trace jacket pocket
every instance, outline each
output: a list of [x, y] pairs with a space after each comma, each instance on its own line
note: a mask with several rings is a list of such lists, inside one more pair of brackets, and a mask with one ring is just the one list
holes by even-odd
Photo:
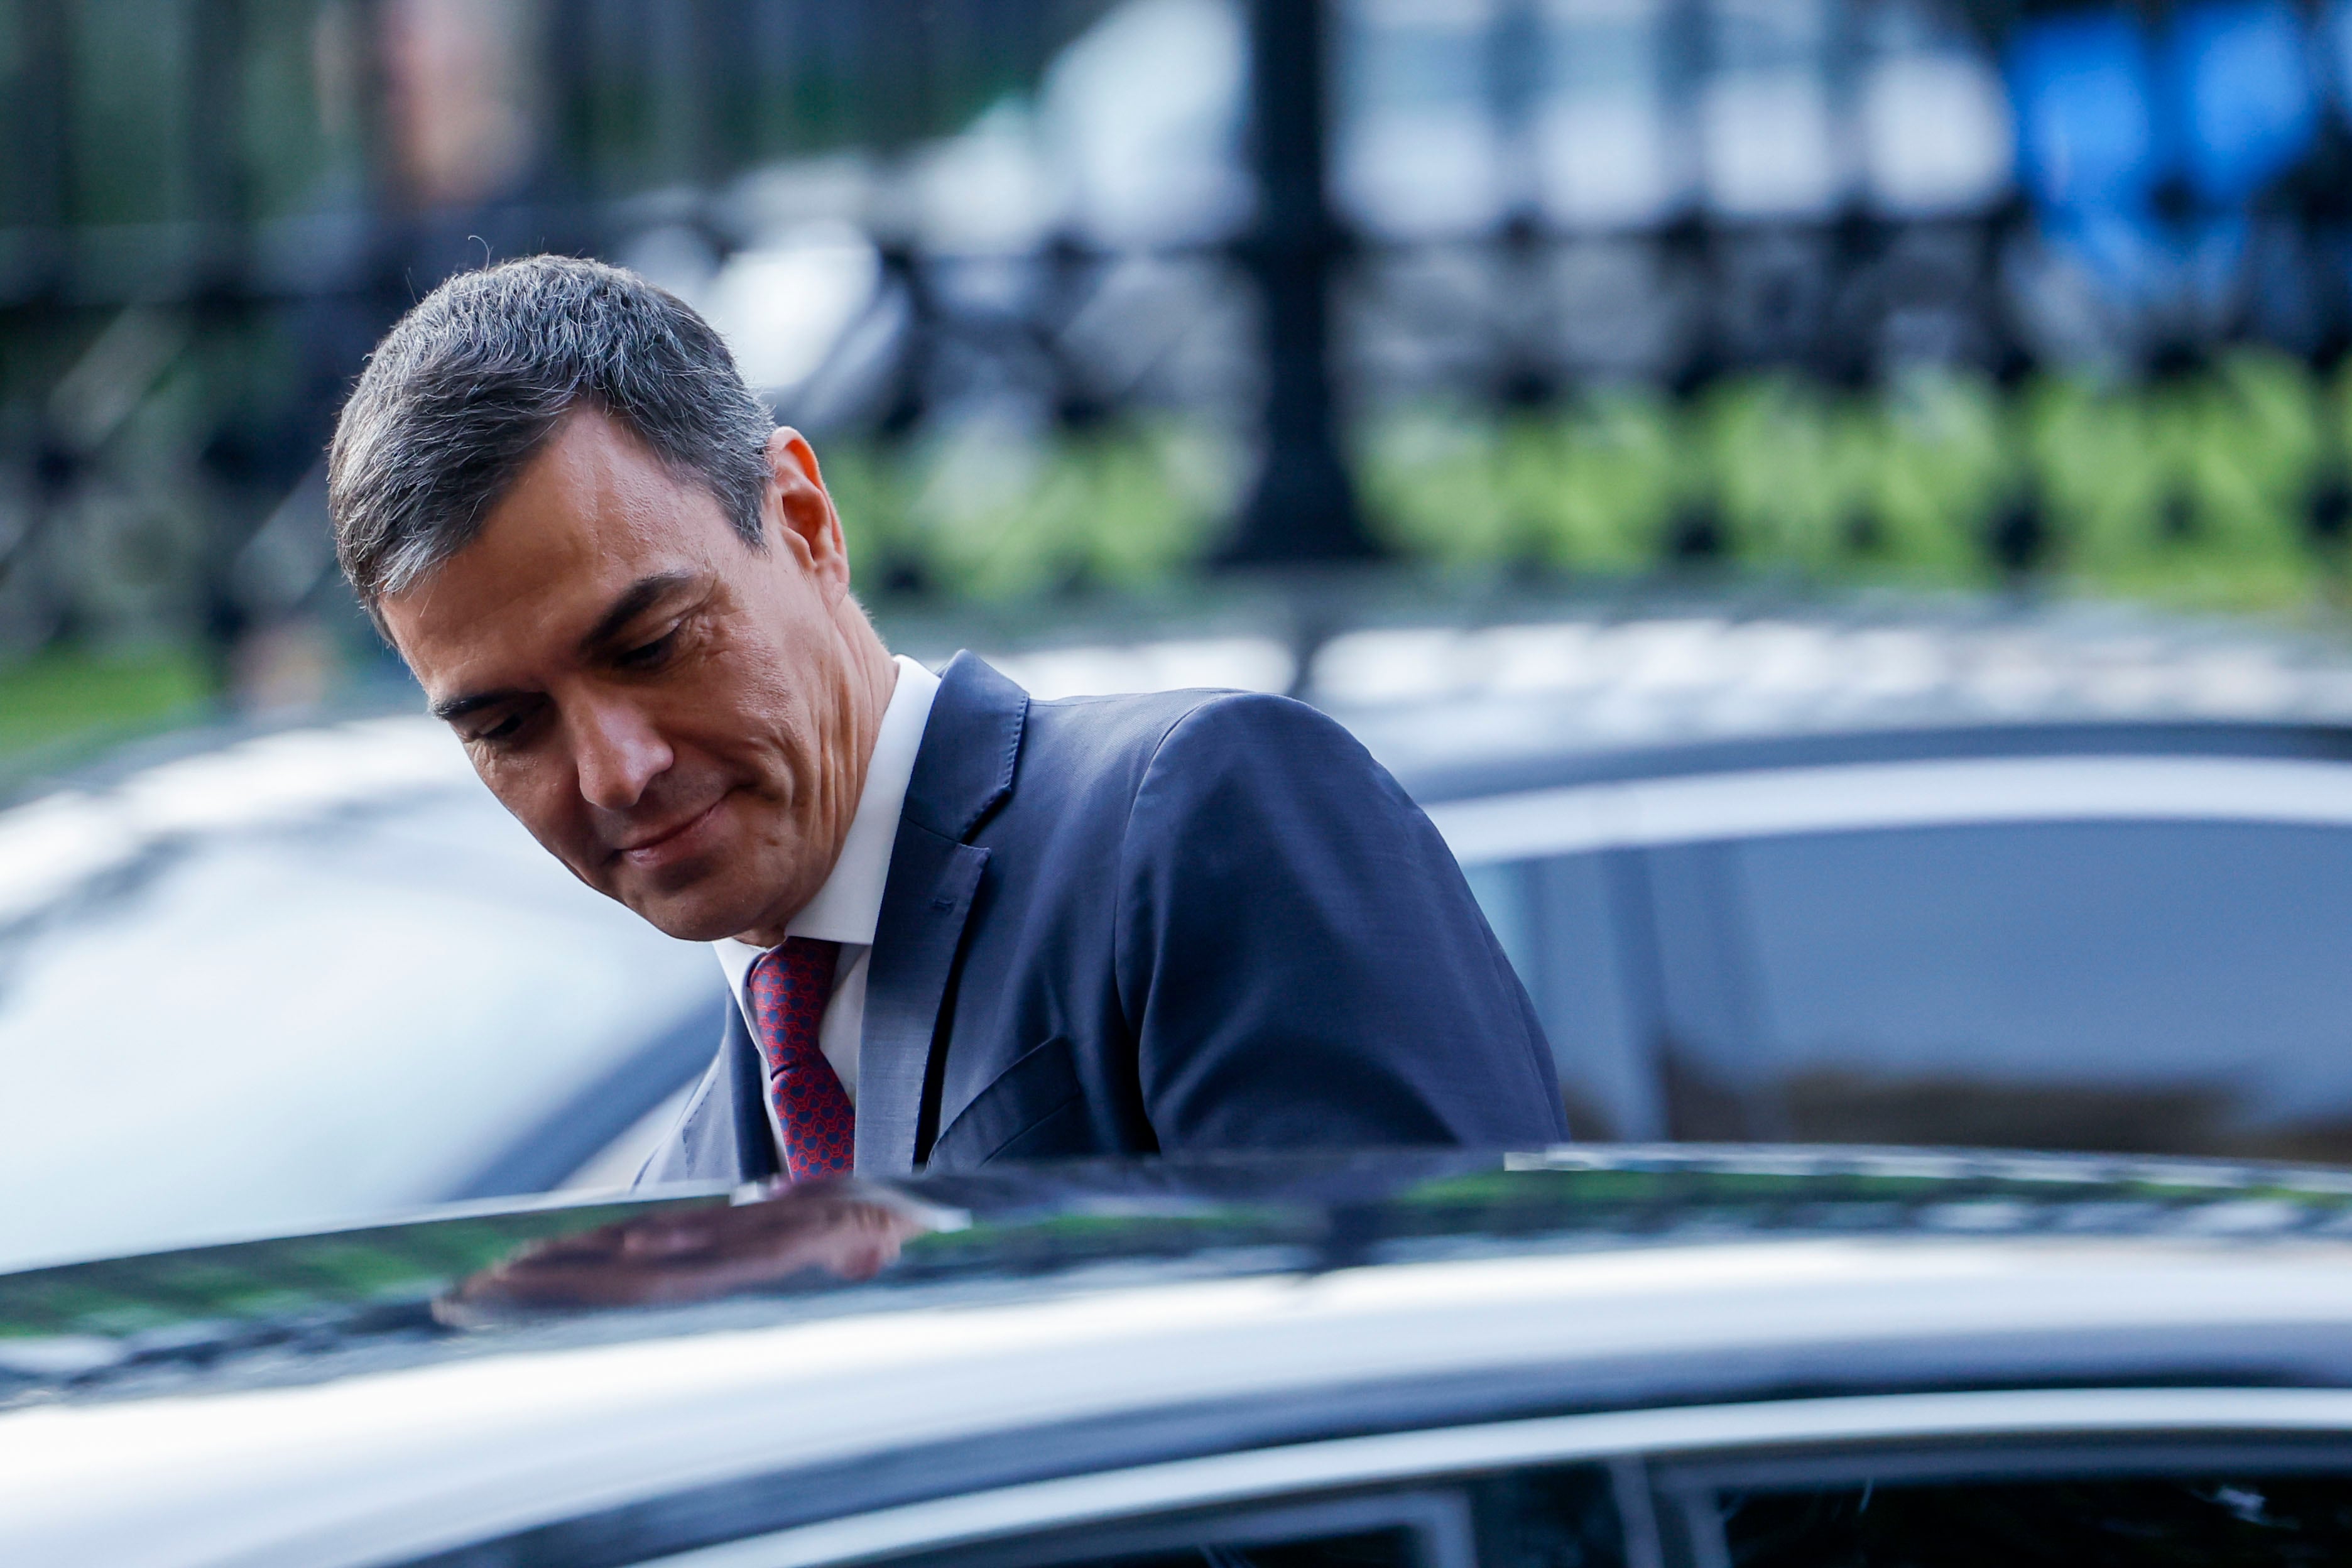
[[1025, 1053], [962, 1109], [935, 1140], [925, 1167], [934, 1171], [969, 1170], [994, 1161], [1062, 1157], [1099, 1152], [1089, 1133], [1083, 1087], [1077, 1073], [1073, 1045], [1066, 1037], [1055, 1036]]

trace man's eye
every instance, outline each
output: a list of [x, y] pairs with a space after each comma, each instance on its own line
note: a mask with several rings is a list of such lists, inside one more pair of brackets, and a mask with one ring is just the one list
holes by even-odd
[[520, 713], [510, 713], [493, 725], [476, 731], [466, 738], [470, 742], [486, 742], [496, 743], [512, 739], [519, 731], [524, 720]]
[[646, 669], [658, 665], [669, 654], [677, 637], [677, 632], [674, 629], [657, 638], [620, 653], [615, 661], [622, 667], [633, 669]]

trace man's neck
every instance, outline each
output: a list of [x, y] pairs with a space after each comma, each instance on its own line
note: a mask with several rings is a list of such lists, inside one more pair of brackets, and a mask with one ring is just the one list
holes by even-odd
[[846, 656], [840, 698], [845, 719], [843, 746], [850, 763], [844, 788], [845, 809], [826, 863], [827, 872], [787, 914], [737, 934], [736, 940], [757, 947], [772, 947], [783, 941], [791, 921], [821, 892], [837, 863], [864, 798], [883, 721], [900, 679], [898, 666], [854, 599], [845, 596], [840, 613]]
[[843, 619], [842, 632], [848, 652], [849, 677], [862, 700], [852, 699], [855, 731], [856, 785], [860, 795], [883, 721], [899, 677], [898, 665], [855, 599], [845, 595], [836, 614]]

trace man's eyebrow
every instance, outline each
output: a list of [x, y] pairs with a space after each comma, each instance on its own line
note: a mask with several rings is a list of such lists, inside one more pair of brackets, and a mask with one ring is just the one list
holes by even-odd
[[[634, 582], [615, 598], [593, 628], [580, 639], [580, 649], [592, 653], [616, 638], [630, 622], [668, 595], [697, 582], [699, 574], [690, 570], [681, 569], [647, 575]], [[519, 689], [500, 689], [477, 693], [470, 693], [433, 703], [429, 709], [433, 718], [450, 722], [479, 710], [533, 694]]]
[[696, 582], [699, 574], [682, 569], [647, 575], [633, 583], [614, 602], [592, 629], [581, 638], [579, 646], [583, 652], [593, 652], [614, 640], [637, 616], [667, 596]]
[[525, 696], [524, 692], [512, 689], [502, 689], [478, 693], [471, 693], [434, 703], [430, 709], [431, 715], [437, 720], [452, 722], [471, 713]]

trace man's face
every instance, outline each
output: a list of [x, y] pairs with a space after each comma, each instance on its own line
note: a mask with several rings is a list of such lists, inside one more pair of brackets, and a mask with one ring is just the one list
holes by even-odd
[[777, 931], [823, 884], [845, 837], [864, 775], [866, 710], [845, 634], [847, 573], [837, 523], [805, 443], [785, 429], [772, 442], [764, 552], [747, 545], [708, 489], [674, 479], [647, 449], [600, 411], [574, 412], [524, 469], [473, 542], [416, 585], [383, 602], [383, 619], [435, 708], [461, 737], [481, 778], [544, 847], [585, 881], [675, 937], [694, 940]]

